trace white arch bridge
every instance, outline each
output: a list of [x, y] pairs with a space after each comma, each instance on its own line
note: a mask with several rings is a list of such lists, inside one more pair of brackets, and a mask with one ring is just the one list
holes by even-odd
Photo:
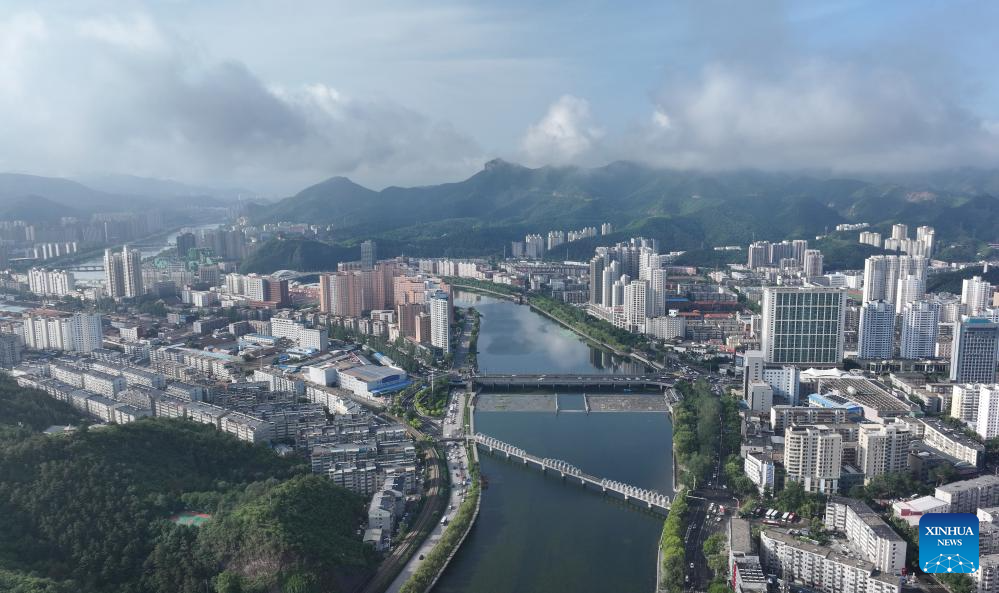
[[558, 475], [564, 480], [578, 483], [584, 487], [599, 488], [603, 494], [615, 496], [635, 505], [662, 514], [668, 514], [671, 504], [669, 496], [654, 490], [641, 488], [617, 481], [593, 476], [584, 472], [568, 462], [558, 459], [538, 457], [520, 448], [484, 434], [476, 433], [473, 440], [491, 454], [502, 454], [508, 459], [515, 459], [527, 466], [532, 466], [546, 473], [550, 472]]

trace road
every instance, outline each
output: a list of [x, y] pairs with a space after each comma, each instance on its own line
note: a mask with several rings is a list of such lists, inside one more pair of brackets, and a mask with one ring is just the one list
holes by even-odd
[[[450, 490], [443, 517], [451, 518], [467, 493], [467, 486], [462, 483], [469, 477], [467, 453], [464, 444], [450, 442], [445, 444], [447, 467], [453, 486]], [[402, 586], [417, 569], [440, 539], [446, 528], [441, 521], [437, 521], [429, 535], [420, 544], [418, 548], [388, 588], [386, 593], [398, 593]], [[453, 396], [443, 423], [443, 435], [448, 438], [461, 436], [462, 426], [462, 414], [465, 394], [457, 393]]]

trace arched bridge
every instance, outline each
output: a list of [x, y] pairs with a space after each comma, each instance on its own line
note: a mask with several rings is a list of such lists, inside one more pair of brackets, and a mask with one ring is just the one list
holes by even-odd
[[671, 375], [654, 374], [646, 375], [641, 374], [625, 375], [603, 374], [499, 374], [483, 373], [468, 376], [465, 381], [469, 388], [505, 388], [509, 389], [526, 388], [534, 389], [557, 388], [580, 389], [637, 389], [644, 388], [665, 389], [673, 386], [677, 378]]
[[654, 490], [640, 488], [621, 482], [593, 476], [584, 472], [566, 461], [550, 458], [543, 458], [533, 455], [518, 447], [509, 444], [487, 435], [476, 433], [474, 437], [475, 442], [493, 454], [500, 453], [511, 459], [521, 461], [524, 465], [536, 467], [544, 472], [556, 473], [564, 480], [576, 482], [585, 487], [599, 488], [602, 493], [617, 496], [625, 501], [650, 510], [664, 514], [668, 514], [671, 504], [669, 496]]

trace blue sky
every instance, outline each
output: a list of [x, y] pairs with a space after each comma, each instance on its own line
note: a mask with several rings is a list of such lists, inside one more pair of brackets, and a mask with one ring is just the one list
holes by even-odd
[[598, 165], [622, 158], [668, 167], [904, 171], [969, 165], [993, 167], [999, 154], [999, 91], [994, 74], [999, 54], [999, 8], [985, 2], [525, 2], [294, 2], [162, 0], [158, 2], [7, 0], [0, 8], [0, 127], [13, 131], [0, 141], [0, 170], [53, 174], [128, 173], [204, 183], [235, 183], [281, 194], [338, 173], [371, 185], [431, 183], [462, 178], [497, 156], [535, 166], [557, 164]]

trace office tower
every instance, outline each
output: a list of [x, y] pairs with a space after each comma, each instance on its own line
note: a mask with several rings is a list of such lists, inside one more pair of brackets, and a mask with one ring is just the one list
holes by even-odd
[[785, 466], [787, 479], [801, 483], [807, 492], [815, 492], [828, 495], [837, 493], [839, 480], [841, 476], [843, 445], [843, 438], [841, 434], [823, 425], [787, 426], [785, 433]]
[[991, 384], [993, 385], [982, 385], [979, 394], [977, 417], [974, 427], [977, 433], [985, 440], [992, 439], [999, 436], [999, 385]]
[[362, 270], [372, 270], [374, 267], [377, 260], [377, 245], [374, 241], [366, 240], [360, 244], [361, 256], [360, 262]]
[[431, 325], [431, 343], [434, 347], [439, 348], [446, 354], [450, 352], [450, 297], [446, 292], [438, 291], [429, 298], [430, 319]]
[[287, 279], [278, 280], [271, 278], [266, 281], [267, 291], [265, 298], [265, 302], [272, 303], [278, 308], [290, 305], [289, 283]]
[[895, 309], [893, 304], [885, 301], [871, 301], [863, 304], [861, 308], [858, 343], [858, 356], [862, 359], [892, 359], [893, 351], [895, 316]]
[[196, 239], [193, 233], [188, 232], [178, 234], [175, 240], [175, 245], [178, 257], [183, 259], [187, 257], [189, 253], [189, 251], [196, 248]]
[[992, 287], [988, 282], [983, 280], [979, 275], [972, 278], [963, 280], [962, 287], [961, 303], [965, 306], [967, 314], [972, 316], [981, 314], [990, 304], [992, 296]]
[[823, 255], [820, 250], [812, 249], [806, 249], [803, 254], [803, 271], [805, 276], [810, 278], [820, 276], [823, 274]]
[[104, 261], [106, 290], [109, 297], [117, 300], [125, 297], [125, 284], [123, 266], [121, 254], [113, 251], [109, 248], [105, 250]]
[[900, 277], [897, 284], [895, 305], [896, 311], [902, 311], [907, 304], [922, 299], [925, 295], [925, 284], [923, 279], [916, 275], [912, 274], [905, 274]]
[[884, 425], [861, 424], [859, 433], [857, 457], [860, 468], [864, 473], [866, 480], [878, 475], [906, 471], [908, 470], [908, 462], [909, 446], [912, 439], [912, 435], [907, 424], [902, 421]]
[[996, 361], [999, 356], [999, 325], [984, 318], [966, 317], [956, 327], [953, 341], [950, 370], [950, 381], [956, 383], [996, 383]]
[[628, 330], [634, 332], [640, 332], [644, 331], [647, 314], [648, 300], [648, 286], [645, 280], [633, 280], [624, 287], [624, 306], [625, 322], [628, 326]]
[[122, 249], [121, 256], [124, 296], [128, 298], [136, 298], [143, 295], [142, 258], [140, 251], [125, 245]]
[[822, 288], [766, 287], [763, 294], [762, 347], [767, 362], [798, 364], [834, 365], [840, 363], [843, 357], [843, 332], [845, 313], [845, 293], [842, 289]]
[[589, 304], [599, 305], [603, 304], [603, 274], [605, 267], [605, 261], [604, 257], [600, 255], [596, 255], [589, 261], [589, 287], [590, 291], [589, 300]]
[[919, 359], [935, 357], [935, 353], [939, 327], [939, 305], [934, 302], [919, 300], [907, 304], [903, 310], [901, 318], [900, 359]]
[[892, 227], [892, 233], [891, 235], [892, 239], [903, 240], [908, 238], [908, 226], [904, 224], [894, 224]]
[[751, 269], [767, 266], [769, 263], [769, 244], [766, 242], [754, 242], [748, 246], [748, 257], [747, 266]]

